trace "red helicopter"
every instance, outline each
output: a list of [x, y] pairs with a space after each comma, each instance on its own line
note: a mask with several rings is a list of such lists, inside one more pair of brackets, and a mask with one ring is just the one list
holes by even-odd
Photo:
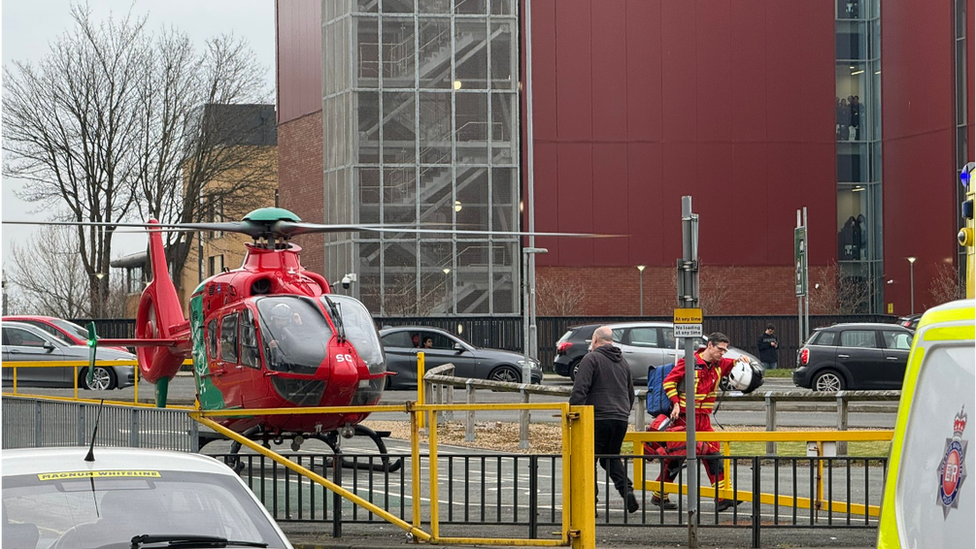
[[[280, 208], [262, 208], [251, 212], [238, 222], [172, 224], [144, 223], [7, 222], [3, 223], [131, 227], [149, 230], [149, 254], [153, 278], [141, 296], [136, 318], [135, 339], [98, 339], [97, 344], [136, 347], [141, 377], [155, 385], [156, 405], [165, 408], [169, 383], [186, 358], [192, 357], [197, 397], [202, 410], [240, 409], [244, 410], [295, 407], [370, 406], [379, 403], [388, 375], [383, 348], [371, 315], [363, 304], [350, 296], [333, 294], [326, 278], [302, 267], [299, 261], [300, 246], [289, 243], [289, 238], [307, 233], [363, 231], [473, 235], [598, 236], [566, 233], [536, 233], [431, 229], [384, 225], [324, 225], [304, 223], [293, 213]], [[217, 274], [203, 281], [190, 295], [190, 319], [185, 318], [165, 260], [161, 230], [199, 230], [237, 232], [253, 237], [241, 268]], [[297, 451], [305, 438], [318, 438], [337, 450], [338, 436], [367, 435], [375, 441], [387, 465], [385, 445], [376, 433], [360, 424], [369, 414], [365, 412], [221, 417], [215, 421], [250, 438], [277, 442], [292, 439], [292, 449]], [[232, 453], [237, 453], [241, 445], [234, 443]]]

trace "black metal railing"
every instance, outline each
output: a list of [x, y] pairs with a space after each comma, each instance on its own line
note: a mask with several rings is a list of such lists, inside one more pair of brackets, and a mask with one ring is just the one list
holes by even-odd
[[[754, 547], [758, 547], [762, 530], [780, 528], [876, 528], [887, 465], [885, 457], [790, 457], [754, 456], [729, 458], [729, 476], [733, 499], [745, 501], [722, 512], [717, 509], [719, 495], [698, 495], [698, 526], [750, 529]], [[438, 459], [439, 521], [443, 528], [470, 526], [497, 527], [498, 537], [532, 539], [546, 535], [562, 522], [562, 458], [558, 455], [493, 454], [441, 454]], [[378, 516], [339, 497], [315, 482], [259, 454], [215, 454], [216, 458], [238, 468], [242, 477], [279, 523], [314, 522], [332, 525], [333, 536], [341, 536], [342, 525], [384, 523]], [[390, 463], [402, 458], [403, 466], [390, 471], [379, 454], [345, 455], [338, 461], [330, 454], [293, 453], [285, 456], [409, 523], [412, 516], [412, 490], [410, 454], [387, 454]], [[687, 498], [671, 496], [678, 509], [652, 505], [653, 494], [664, 486], [653, 477], [668, 456], [618, 456], [629, 466], [634, 459], [644, 459], [643, 478], [634, 479], [641, 510], [629, 515], [604, 470], [597, 468], [597, 527], [687, 527]], [[423, 478], [420, 495], [424, 521], [429, 520], [429, 455], [420, 455]], [[682, 466], [673, 482], [684, 484], [688, 473]], [[707, 489], [708, 481], [703, 469], [699, 477]]]
[[[441, 316], [437, 317], [378, 317], [374, 319], [378, 329], [387, 326], [414, 325], [430, 326], [456, 333], [476, 346], [522, 352], [522, 317], [460, 316]], [[753, 354], [757, 354], [756, 342], [768, 323], [775, 325], [780, 342], [779, 353], [780, 367], [792, 368], [799, 348], [798, 319], [796, 315], [728, 316], [705, 316], [703, 328], [705, 333], [720, 331], [729, 336], [733, 345]], [[640, 321], [672, 321], [671, 317], [651, 316], [640, 317], [610, 316], [579, 316], [575, 317], [538, 317], [539, 358], [545, 370], [550, 372], [555, 358], [555, 343], [570, 326], [586, 324]], [[810, 322], [813, 328], [846, 322], [873, 322], [894, 323], [897, 317], [890, 315], [811, 315]], [[94, 319], [97, 331], [101, 337], [121, 338], [134, 337], [135, 320], [131, 319]], [[89, 319], [74, 319], [79, 325], [87, 325]]]

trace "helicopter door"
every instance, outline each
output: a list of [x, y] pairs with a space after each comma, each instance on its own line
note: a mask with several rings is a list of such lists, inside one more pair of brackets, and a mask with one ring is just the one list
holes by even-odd
[[241, 362], [240, 335], [239, 331], [240, 315], [236, 311], [222, 316], [219, 321], [219, 333], [217, 343], [217, 360], [211, 363], [211, 371], [214, 385], [220, 390], [227, 406], [243, 406], [244, 398], [242, 394], [251, 378], [250, 374], [251, 368], [245, 369]]

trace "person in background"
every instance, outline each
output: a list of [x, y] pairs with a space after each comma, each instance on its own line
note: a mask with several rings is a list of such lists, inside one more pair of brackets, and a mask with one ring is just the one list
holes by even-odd
[[423, 343], [423, 348], [428, 349], [434, 348], [433, 347], [433, 339], [430, 337], [425, 337]]
[[775, 327], [771, 324], [767, 324], [765, 332], [757, 339], [757, 345], [759, 353], [759, 358], [763, 365], [764, 370], [768, 371], [772, 369], [776, 369], [778, 365], [778, 338], [774, 335]]
[[[635, 397], [631, 370], [620, 349], [613, 345], [611, 329], [605, 325], [594, 330], [590, 352], [581, 360], [569, 401], [570, 405], [592, 405], [594, 409], [594, 453], [598, 456], [619, 456]], [[607, 471], [624, 501], [628, 512], [633, 514], [640, 508], [633, 491], [632, 481], [628, 478], [624, 464], [619, 457], [599, 457], [599, 463]]]

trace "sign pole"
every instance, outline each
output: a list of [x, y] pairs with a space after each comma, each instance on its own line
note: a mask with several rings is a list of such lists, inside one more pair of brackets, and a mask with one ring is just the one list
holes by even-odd
[[800, 345], [803, 345], [810, 334], [810, 321], [809, 316], [810, 312], [809, 299], [809, 235], [808, 226], [807, 207], [803, 206], [802, 211], [804, 234], [803, 275], [804, 277], [804, 300], [805, 304], [804, 335], [803, 339], [800, 341]]
[[[679, 320], [684, 320], [686, 324], [694, 324], [688, 320], [697, 320], [692, 316], [686, 314], [689, 309], [697, 310], [698, 334], [701, 335], [701, 311], [699, 306], [698, 225], [698, 215], [692, 213], [692, 196], [682, 196], [682, 239], [683, 257], [677, 261], [678, 303], [679, 309], [675, 309], [675, 338], [688, 326], [680, 327]], [[696, 380], [695, 339], [686, 335], [684, 339], [685, 357], [685, 383], [686, 405], [685, 409], [686, 431], [686, 445], [688, 480], [688, 546], [693, 549], [698, 547], [697, 532], [698, 497], [699, 491], [698, 464], [696, 452], [695, 406]]]

